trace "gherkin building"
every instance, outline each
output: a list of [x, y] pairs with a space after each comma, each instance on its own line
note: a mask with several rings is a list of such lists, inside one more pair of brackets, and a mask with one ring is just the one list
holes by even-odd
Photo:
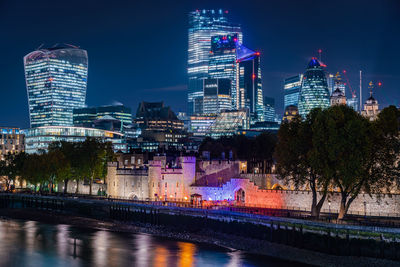
[[308, 65], [305, 73], [304, 74], [301, 89], [300, 91], [298, 107], [299, 113], [304, 119], [312, 109], [317, 107], [324, 108], [329, 107], [330, 103], [330, 99], [327, 81], [326, 77], [325, 72], [321, 63], [317, 59], [313, 58]]

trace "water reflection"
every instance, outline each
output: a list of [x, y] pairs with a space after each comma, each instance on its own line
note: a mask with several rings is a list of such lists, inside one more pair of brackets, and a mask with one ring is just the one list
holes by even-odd
[[179, 255], [178, 257], [179, 259], [178, 266], [183, 267], [190, 267], [194, 265], [194, 256], [196, 251], [196, 247], [194, 244], [185, 242], [178, 242], [179, 251]]
[[251, 257], [238, 251], [232, 252], [217, 248], [186, 242], [182, 242], [159, 238], [144, 234], [132, 234], [112, 232], [103, 230], [94, 230], [78, 228], [63, 224], [57, 225], [49, 225], [31, 221], [5, 220], [0, 219], [0, 266], [66, 266], [70, 267], [79, 266], [175, 266], [183, 267], [202, 266], [277, 266], [286, 262], [271, 261], [267, 258]]

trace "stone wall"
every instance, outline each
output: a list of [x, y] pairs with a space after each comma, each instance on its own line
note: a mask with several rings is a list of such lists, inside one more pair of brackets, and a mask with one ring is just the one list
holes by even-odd
[[259, 174], [246, 173], [238, 175], [240, 178], [244, 178], [248, 179], [252, 182], [260, 188], [258, 189], [274, 189], [278, 186], [280, 186], [284, 188], [284, 186], [280, 185], [283, 183], [277, 179], [277, 175], [275, 174]]
[[[245, 199], [243, 205], [282, 209], [296, 209], [310, 211], [311, 207], [312, 195], [311, 191], [277, 190], [261, 190], [248, 179], [238, 178], [234, 178], [220, 187], [207, 187], [203, 186], [191, 187], [191, 194], [200, 194], [203, 200], [210, 200], [214, 201], [227, 200], [233, 201], [237, 200], [236, 194], [241, 188], [245, 193]], [[349, 212], [351, 214], [369, 215], [400, 216], [400, 195], [396, 194], [391, 196], [385, 195], [380, 196], [376, 195], [360, 194], [353, 202], [350, 207]], [[328, 212], [337, 213], [339, 209], [340, 195], [338, 192], [332, 192], [329, 195], [322, 208], [322, 212]]]
[[113, 197], [135, 199], [144, 199], [149, 198], [149, 192], [148, 171], [144, 169], [119, 169], [113, 166], [109, 166], [106, 180], [107, 184], [107, 192], [109, 196]]
[[[90, 190], [90, 186], [82, 181], [79, 181], [78, 188], [78, 194], [89, 194]], [[92, 186], [92, 195], [97, 195], [100, 189], [102, 191], [107, 191], [107, 185], [105, 184], [101, 184], [93, 183]], [[77, 184], [76, 181], [69, 181], [67, 187], [67, 193], [76, 193]], [[64, 183], [59, 183], [58, 186], [58, 192], [64, 192]]]

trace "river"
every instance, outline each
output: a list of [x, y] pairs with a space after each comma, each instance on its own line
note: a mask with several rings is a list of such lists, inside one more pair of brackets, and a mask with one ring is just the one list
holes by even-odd
[[183, 267], [196, 266], [282, 266], [295, 264], [272, 258], [247, 254], [240, 251], [232, 251], [214, 246], [160, 238], [145, 234], [134, 234], [76, 227], [64, 224], [58, 224], [54, 225], [41, 223], [34, 221], [28, 221], [9, 219], [0, 219], [0, 266], [38, 266], [42, 267], [51, 266], [94, 266], [98, 267], [105, 266], [179, 266]]

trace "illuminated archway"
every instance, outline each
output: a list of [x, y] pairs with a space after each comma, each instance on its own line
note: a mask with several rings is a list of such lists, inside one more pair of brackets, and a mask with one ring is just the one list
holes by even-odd
[[245, 203], [245, 191], [241, 188], [235, 192], [235, 201], [238, 203]]

